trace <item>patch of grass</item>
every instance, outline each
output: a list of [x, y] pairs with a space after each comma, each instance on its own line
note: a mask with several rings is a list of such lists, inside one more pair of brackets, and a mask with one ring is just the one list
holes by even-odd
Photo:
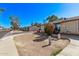
[[61, 52], [63, 50], [61, 49], [57, 49], [57, 50], [51, 53], [50, 56], [55, 56]]

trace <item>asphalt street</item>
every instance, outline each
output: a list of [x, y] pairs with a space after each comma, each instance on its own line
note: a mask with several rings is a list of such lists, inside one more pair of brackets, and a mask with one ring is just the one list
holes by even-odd
[[0, 38], [1, 38], [9, 32], [6, 31], [0, 31]]

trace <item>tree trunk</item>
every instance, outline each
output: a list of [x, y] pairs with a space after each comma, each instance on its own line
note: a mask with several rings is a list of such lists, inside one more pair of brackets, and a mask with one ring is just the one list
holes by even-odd
[[50, 35], [48, 39], [49, 41], [49, 45], [51, 45], [51, 37]]

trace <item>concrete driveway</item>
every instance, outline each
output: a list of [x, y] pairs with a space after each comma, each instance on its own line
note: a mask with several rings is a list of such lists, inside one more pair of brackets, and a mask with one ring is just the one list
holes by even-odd
[[62, 34], [62, 37], [69, 38], [70, 38], [70, 43], [64, 50], [60, 52], [57, 56], [79, 56], [79, 36], [77, 35], [72, 35]]
[[65, 34], [61, 34], [61, 36], [65, 38], [69, 38], [77, 40], [79, 40], [79, 35], [71, 35]]

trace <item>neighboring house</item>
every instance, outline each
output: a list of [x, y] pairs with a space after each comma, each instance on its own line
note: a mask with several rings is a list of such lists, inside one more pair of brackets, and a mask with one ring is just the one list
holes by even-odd
[[53, 23], [59, 25], [60, 25], [60, 31], [61, 33], [74, 34], [79, 34], [79, 16], [75, 17], [67, 18], [67, 20], [54, 21]]
[[6, 28], [3, 30], [7, 31], [11, 31], [11, 29], [10, 28]]
[[30, 26], [29, 29], [29, 31], [36, 31], [40, 29], [36, 26]]

